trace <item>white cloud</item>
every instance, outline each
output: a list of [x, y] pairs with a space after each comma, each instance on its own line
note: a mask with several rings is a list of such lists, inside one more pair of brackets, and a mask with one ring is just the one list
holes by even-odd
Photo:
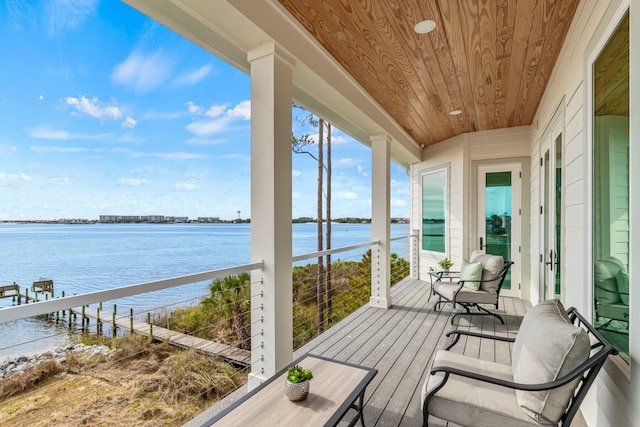
[[78, 153], [85, 153], [91, 151], [87, 148], [83, 147], [72, 147], [38, 146], [33, 146], [29, 148], [31, 151], [39, 153], [67, 154]]
[[212, 120], [203, 120], [191, 123], [185, 127], [187, 130], [198, 136], [209, 136], [214, 134], [219, 133], [225, 130], [231, 121], [231, 117], [223, 117]]
[[192, 101], [188, 101], [184, 104], [186, 105], [189, 112], [193, 114], [200, 114], [202, 110], [202, 107], [197, 105], [193, 102]]
[[390, 202], [390, 206], [393, 207], [403, 207], [407, 206], [407, 200], [405, 199], [399, 199], [391, 198]]
[[85, 21], [89, 17], [95, 13], [98, 5], [98, 0], [47, 0], [44, 5], [44, 21], [49, 31], [50, 35], [56, 35], [68, 29], [74, 30], [80, 27]]
[[133, 128], [136, 126], [137, 122], [138, 121], [134, 119], [130, 116], [127, 116], [123, 122], [122, 121], [122, 126], [128, 128]]
[[353, 159], [349, 158], [343, 158], [333, 162], [333, 167], [336, 168], [351, 167], [355, 165], [356, 163]]
[[361, 165], [357, 165], [357, 170], [358, 174], [362, 174], [363, 172], [363, 167]]
[[338, 199], [343, 200], [353, 200], [358, 198], [358, 196], [356, 192], [346, 191], [340, 191], [335, 193], [335, 197]]
[[170, 61], [161, 50], [149, 53], [145, 53], [138, 51], [132, 51], [125, 61], [115, 66], [112, 72], [111, 77], [114, 83], [130, 88], [137, 92], [149, 92], [157, 88], [167, 81], [173, 66]]
[[149, 183], [146, 179], [128, 178], [119, 178], [118, 181], [118, 185], [123, 186], [138, 186]]
[[292, 170], [292, 175], [293, 177], [297, 177], [302, 175], [302, 172], [298, 170]]
[[234, 160], [250, 162], [251, 158], [249, 155], [236, 153], [238, 154], [230, 154], [222, 155], [218, 157], [219, 159], [228, 160]]
[[118, 107], [112, 106], [108, 106], [104, 107], [100, 105], [101, 103], [97, 97], [94, 97], [90, 100], [84, 96], [78, 98], [74, 97], [69, 97], [65, 98], [67, 104], [72, 106], [81, 113], [101, 120], [120, 120], [122, 117], [122, 113]]
[[44, 96], [43, 95], [39, 95], [39, 99], [38, 97], [39, 100], [44, 100]]
[[292, 192], [292, 199], [301, 199], [302, 197], [302, 193], [298, 192]]
[[[353, 139], [347, 136], [343, 135], [338, 135], [332, 134], [332, 140], [331, 138], [332, 145], [340, 145], [348, 143], [352, 141], [353, 141]], [[336, 129], [337, 128], [333, 127], [332, 130]]]
[[227, 115], [233, 117], [241, 117], [248, 121], [251, 117], [251, 100], [246, 100], [235, 106], [234, 108], [227, 111]]
[[227, 141], [224, 139], [217, 139], [197, 138], [191, 138], [184, 142], [188, 145], [201, 146], [208, 146], [221, 144]]
[[208, 76], [212, 68], [210, 65], [205, 65], [196, 70], [183, 73], [175, 79], [173, 84], [178, 87], [188, 85], [194, 85], [199, 82], [203, 79]]
[[160, 158], [166, 160], [188, 160], [199, 159], [207, 157], [205, 154], [197, 153], [175, 152], [170, 153], [141, 153], [136, 157], [153, 157]]
[[37, 129], [32, 129], [27, 132], [28, 136], [33, 138], [44, 139], [67, 140], [73, 139], [70, 133], [66, 131], [49, 129], [39, 128], [35, 128]]
[[16, 147], [14, 146], [11, 146], [7, 147], [0, 147], [0, 155], [7, 155], [15, 153], [18, 151]]
[[31, 177], [23, 173], [15, 174], [8, 174], [0, 171], [0, 186], [18, 185], [23, 184], [30, 184], [33, 180]]
[[180, 181], [175, 184], [175, 188], [178, 190], [186, 191], [190, 191], [194, 190], [199, 187], [198, 182], [195, 178], [188, 178], [188, 179], [181, 181]]
[[[208, 136], [225, 131], [234, 118], [242, 118], [246, 120], [250, 119], [250, 101], [244, 101], [229, 110], [226, 105], [213, 105], [206, 111], [205, 116], [211, 118], [194, 122], [187, 125], [185, 129], [198, 136]], [[189, 102], [186, 104], [189, 106]]]
[[62, 130], [51, 129], [43, 127], [26, 129], [28, 137], [39, 139], [62, 140], [74, 140], [79, 139], [92, 140], [103, 139], [109, 137], [109, 134], [94, 134], [72, 133]]
[[223, 104], [224, 105], [214, 105], [209, 108], [205, 114], [206, 117], [212, 117], [212, 118], [220, 116], [220, 115], [224, 114], [227, 109], [227, 105]]
[[55, 178], [50, 178], [48, 181], [50, 184], [63, 186], [64, 185], [70, 185], [71, 183], [70, 179], [66, 177], [53, 177]]

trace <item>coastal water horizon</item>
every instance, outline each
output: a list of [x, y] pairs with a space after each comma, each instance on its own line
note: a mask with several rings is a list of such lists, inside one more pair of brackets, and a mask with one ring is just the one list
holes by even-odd
[[[229, 267], [250, 262], [250, 224], [79, 224], [22, 224], [2, 223], [0, 227], [0, 257], [4, 260], [0, 273], [0, 287], [16, 282], [22, 287], [30, 287], [32, 282], [45, 278], [54, 280], [55, 296], [79, 294]], [[0, 358], [22, 354], [33, 354], [69, 340], [68, 328], [43, 319], [33, 318], [0, 325]], [[208, 281], [107, 302], [111, 305], [117, 303], [118, 313], [128, 313], [131, 308], [139, 318], [148, 312], [194, 304], [207, 293]], [[353, 224], [335, 223], [332, 228], [332, 247], [338, 248], [371, 241], [371, 224]], [[292, 251], [294, 256], [315, 252], [317, 243], [316, 223], [292, 224]], [[409, 239], [402, 239], [392, 242], [392, 252], [409, 259]], [[409, 224], [391, 224], [392, 237], [409, 236]], [[334, 256], [334, 259], [359, 260], [366, 248]], [[0, 308], [10, 306], [11, 298], [0, 299]], [[314, 257], [296, 264], [315, 263]]]

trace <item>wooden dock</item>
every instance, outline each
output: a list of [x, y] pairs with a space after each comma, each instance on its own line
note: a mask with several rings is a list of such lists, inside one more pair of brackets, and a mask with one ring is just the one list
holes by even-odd
[[[167, 342], [168, 344], [184, 348], [193, 348], [199, 352], [207, 355], [220, 357], [235, 363], [241, 364], [247, 366], [251, 365], [251, 351], [245, 350], [208, 340], [203, 339], [144, 322], [133, 320], [129, 317], [115, 316], [115, 327], [130, 330], [133, 326], [133, 332], [142, 335], [151, 335], [155, 340]], [[100, 323], [113, 326], [114, 316], [107, 312], [101, 310], [99, 319]], [[98, 320], [98, 310], [88, 307], [84, 307], [84, 313], [85, 318], [90, 318], [97, 322]], [[83, 311], [81, 308], [75, 308], [71, 310], [76, 316], [83, 316]]]
[[[234, 363], [249, 366], [251, 362], [251, 351], [196, 337], [154, 325], [147, 322], [137, 321], [130, 316], [113, 316], [110, 312], [102, 311], [98, 314], [98, 309], [85, 307], [83, 308], [75, 308], [54, 313], [49, 316], [57, 322], [62, 321], [67, 322], [71, 328], [74, 318], [85, 316], [86, 322], [90, 319], [98, 323], [100, 328], [105, 324], [124, 330], [131, 330], [135, 333], [150, 336], [155, 340], [166, 342], [171, 345], [184, 348], [192, 348], [201, 353], [212, 356], [217, 356]], [[18, 305], [41, 301], [49, 298], [49, 293], [53, 298], [53, 280], [42, 279], [34, 282], [32, 288], [22, 287], [15, 283], [7, 286], [0, 286], [0, 298], [12, 298]], [[84, 328], [85, 320], [81, 322]], [[28, 294], [31, 288], [32, 295]]]

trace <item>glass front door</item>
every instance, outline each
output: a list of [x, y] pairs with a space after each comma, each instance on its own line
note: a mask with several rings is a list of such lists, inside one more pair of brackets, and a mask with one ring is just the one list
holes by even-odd
[[520, 165], [505, 165], [479, 166], [478, 171], [478, 222], [477, 226], [478, 234], [477, 248], [488, 254], [501, 255], [506, 260], [514, 261], [514, 265], [507, 276], [503, 285], [501, 295], [510, 296], [520, 296], [519, 274], [520, 270], [520, 218], [521, 214], [520, 205]]

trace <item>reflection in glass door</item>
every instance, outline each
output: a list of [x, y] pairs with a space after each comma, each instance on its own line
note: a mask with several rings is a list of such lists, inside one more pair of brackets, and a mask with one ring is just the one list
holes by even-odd
[[488, 254], [501, 255], [507, 260], [515, 261], [505, 281], [500, 295], [513, 296], [519, 296], [520, 246], [520, 165], [500, 165], [498, 166], [479, 166], [478, 171], [478, 244], [477, 248]]

